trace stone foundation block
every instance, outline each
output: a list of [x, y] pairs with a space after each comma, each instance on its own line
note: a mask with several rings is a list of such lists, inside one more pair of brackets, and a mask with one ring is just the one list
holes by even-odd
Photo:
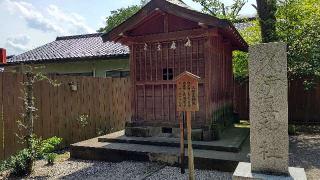
[[289, 174], [286, 176], [272, 175], [259, 173], [255, 173], [251, 172], [251, 163], [240, 162], [237, 167], [233, 175], [232, 179], [235, 180], [307, 180], [305, 171], [303, 168], [299, 168], [289, 167]]
[[125, 135], [127, 136], [144, 137], [150, 137], [159, 135], [161, 131], [161, 128], [159, 127], [126, 127], [125, 130]]
[[[191, 136], [192, 136], [192, 140], [195, 141], [202, 141], [203, 139], [203, 130], [201, 129], [192, 129]], [[172, 132], [173, 137], [178, 138], [180, 137], [180, 129], [178, 128], [174, 128], [173, 127]], [[185, 128], [184, 134], [184, 138], [186, 141], [187, 137], [187, 131]]]

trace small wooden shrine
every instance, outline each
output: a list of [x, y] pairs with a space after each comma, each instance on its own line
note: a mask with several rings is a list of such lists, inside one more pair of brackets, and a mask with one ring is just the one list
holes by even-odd
[[134, 136], [153, 136], [163, 133], [167, 133], [178, 134], [179, 121], [178, 120], [178, 113], [176, 109], [176, 86], [174, 80], [177, 76], [185, 71], [188, 71], [200, 77], [198, 97], [200, 110], [192, 114], [192, 126], [195, 133], [195, 140], [206, 140], [217, 139], [222, 130], [233, 122], [233, 110], [232, 106], [233, 92], [232, 51], [235, 50], [248, 51], [248, 46], [236, 29], [229, 21], [221, 19], [195, 11], [179, 0], [152, 0], [141, 9], [141, 10], [124, 22], [103, 36], [104, 41], [115, 41], [120, 42], [130, 47], [130, 74], [132, 85], [132, 116], [131, 121], [126, 124], [126, 134]]

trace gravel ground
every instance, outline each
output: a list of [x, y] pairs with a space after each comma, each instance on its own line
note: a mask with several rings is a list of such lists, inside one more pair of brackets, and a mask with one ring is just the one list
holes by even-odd
[[[113, 180], [118, 179], [124, 180], [131, 179], [164, 180], [169, 179], [182, 180], [187, 179], [187, 172], [183, 175], [180, 174], [180, 168], [165, 166], [156, 163], [142, 162], [124, 162], [116, 163], [93, 161], [74, 160], [70, 159], [70, 160], [61, 161], [52, 166], [45, 165], [45, 161], [38, 161], [35, 166], [35, 172], [27, 179], [109, 179]], [[290, 166], [297, 167], [303, 167], [306, 171], [308, 179], [313, 180], [320, 179], [320, 135], [305, 134], [297, 136], [290, 136]], [[232, 179], [232, 173], [228, 173], [216, 171], [196, 170], [196, 179]]]
[[[166, 167], [155, 173], [151, 176], [146, 179], [147, 180], [166, 180], [170, 179], [175, 180], [184, 180], [188, 179], [188, 173], [187, 169], [185, 174], [181, 174], [180, 172], [180, 168], [174, 167], [170, 167], [166, 166]], [[196, 169], [195, 174], [196, 179], [207, 180], [231, 180], [232, 178], [232, 173], [215, 171], [201, 170], [197, 170]]]
[[52, 166], [46, 166], [46, 161], [38, 161], [35, 167], [35, 171], [28, 179], [107, 179], [114, 180], [119, 179], [124, 180], [135, 179], [139, 179], [149, 172], [155, 171], [161, 167], [160, 165], [155, 163], [141, 162], [125, 162], [115, 163], [94, 161], [72, 160], [68, 160], [63, 162], [59, 162]]
[[320, 178], [320, 135], [318, 134], [301, 134], [303, 135], [295, 136], [290, 136], [290, 155], [289, 153], [290, 161], [290, 166], [294, 167], [298, 167], [305, 168], [306, 173], [309, 180], [319, 180]]
[[[183, 175], [180, 174], [180, 169], [175, 167], [164, 166], [156, 163], [142, 162], [135, 162], [127, 161], [118, 163], [114, 163], [94, 161], [68, 160], [63, 162], [59, 162], [52, 166], [46, 166], [46, 161], [38, 161], [36, 164], [34, 173], [26, 179], [99, 179], [122, 180], [140, 180], [144, 179], [149, 180], [153, 180], [157, 179], [162, 180], [172, 179], [179, 180], [183, 180], [187, 179], [188, 175], [188, 171]], [[196, 175], [197, 179], [231, 179], [232, 175], [233, 174], [216, 171], [212, 171], [196, 170]]]

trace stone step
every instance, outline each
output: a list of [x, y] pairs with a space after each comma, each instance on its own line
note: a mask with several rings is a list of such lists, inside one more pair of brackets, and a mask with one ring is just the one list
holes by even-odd
[[[161, 162], [169, 165], [178, 166], [180, 161], [180, 148], [167, 146], [160, 146], [125, 143], [103, 142], [98, 142], [98, 138], [103, 138], [99, 137], [83, 141], [78, 143], [72, 144], [70, 148], [71, 158], [74, 158], [90, 160], [99, 160], [115, 162], [123, 161], [127, 160]], [[195, 168], [200, 169], [213, 169], [223, 171], [233, 172], [240, 161], [245, 162], [249, 161], [247, 155], [249, 151], [249, 142], [248, 137], [243, 146], [239, 152], [229, 152], [210, 150], [194, 149], [194, 156]], [[187, 169], [187, 161], [186, 156], [185, 166]], [[187, 147], [185, 153], [187, 156]]]
[[[216, 141], [192, 141], [193, 149], [211, 150], [231, 152], [238, 152], [241, 150], [241, 146], [248, 136], [249, 134], [249, 129], [239, 128], [230, 128], [225, 131], [221, 139]], [[101, 142], [126, 143], [133, 144], [150, 145], [159, 146], [176, 147], [180, 147], [180, 138], [156, 137], [139, 137], [125, 136], [124, 131], [117, 131], [119, 132], [112, 133], [98, 138], [98, 141]], [[187, 141], [185, 141], [185, 147], [187, 147]]]

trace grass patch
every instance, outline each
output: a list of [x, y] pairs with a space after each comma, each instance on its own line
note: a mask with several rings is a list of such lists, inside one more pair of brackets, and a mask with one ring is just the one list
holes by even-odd
[[240, 128], [250, 128], [250, 122], [247, 120], [240, 120], [240, 123], [238, 123], [234, 124], [235, 127]]
[[57, 154], [56, 159], [55, 161], [58, 162], [62, 162], [68, 160], [70, 157], [70, 152], [68, 151], [64, 151], [64, 152]]

